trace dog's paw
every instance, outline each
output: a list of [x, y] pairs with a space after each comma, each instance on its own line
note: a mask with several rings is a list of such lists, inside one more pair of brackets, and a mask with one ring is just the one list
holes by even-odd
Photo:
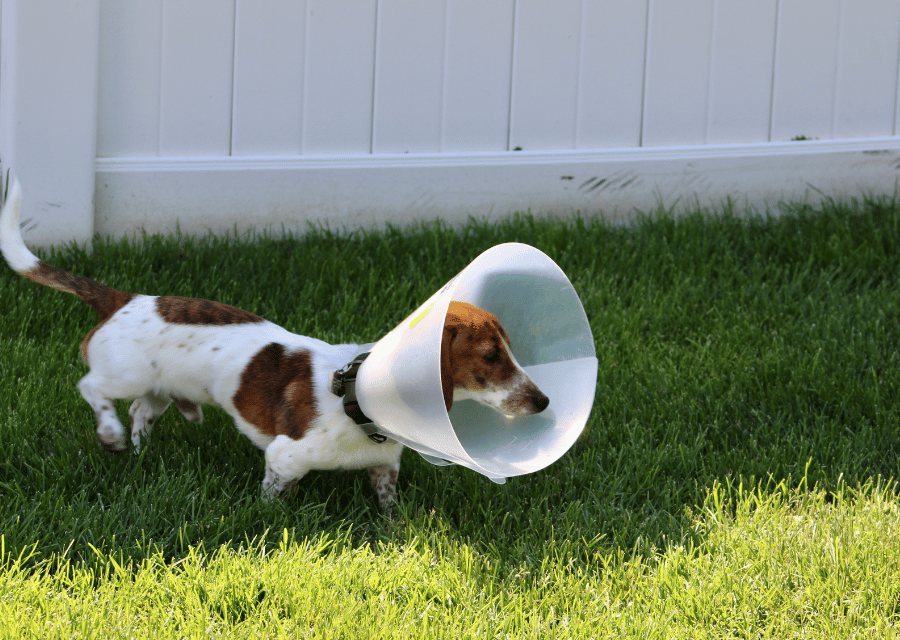
[[107, 451], [113, 453], [120, 453], [126, 450], [127, 445], [122, 428], [110, 422], [103, 421], [97, 428], [97, 433], [101, 446]]
[[267, 473], [265, 478], [262, 483], [260, 496], [264, 501], [269, 502], [276, 500], [279, 496], [282, 488], [276, 475]]
[[285, 482], [273, 474], [272, 478], [267, 477], [262, 483], [261, 492], [262, 499], [268, 502], [274, 501], [280, 498], [288, 499], [295, 494], [299, 483], [299, 479], [293, 479]]
[[141, 452], [144, 445], [148, 444], [149, 438], [144, 434], [133, 434], [131, 438], [131, 452], [136, 456]]
[[121, 454], [127, 449], [124, 439], [111, 440], [105, 439], [102, 435], [98, 434], [100, 443], [104, 450], [105, 450], [109, 453]]

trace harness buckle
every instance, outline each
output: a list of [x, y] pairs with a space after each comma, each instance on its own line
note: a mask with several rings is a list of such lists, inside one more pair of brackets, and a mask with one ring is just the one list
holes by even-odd
[[360, 408], [356, 392], [356, 378], [361, 365], [369, 355], [369, 351], [359, 355], [343, 367], [333, 373], [330, 385], [330, 391], [339, 397], [343, 397], [343, 407], [345, 412], [366, 434], [372, 440], [377, 443], [384, 443], [389, 438], [377, 431], [373, 421], [364, 414]]

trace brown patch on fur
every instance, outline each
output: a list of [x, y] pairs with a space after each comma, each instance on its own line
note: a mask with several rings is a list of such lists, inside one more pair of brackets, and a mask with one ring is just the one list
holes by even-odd
[[444, 339], [450, 343], [447, 351], [448, 365], [444, 366], [444, 345], [442, 339], [442, 385], [446, 391], [447, 381], [444, 372], [449, 370], [452, 374], [452, 386], [474, 390], [483, 390], [488, 382], [497, 385], [505, 385], [518, 371], [509, 356], [507, 347], [509, 340], [507, 333], [494, 315], [470, 304], [454, 301], [449, 306], [445, 322]]
[[177, 324], [212, 325], [221, 326], [225, 325], [263, 322], [263, 318], [251, 313], [230, 305], [206, 300], [175, 296], [164, 296], [157, 299], [156, 307], [159, 314], [166, 322]]
[[446, 323], [442, 334], [441, 353], [441, 376], [442, 392], [446, 409], [449, 413], [453, 403], [454, 381], [451, 353], [451, 348], [457, 332], [455, 328], [449, 327]]
[[35, 268], [21, 274], [34, 281], [61, 291], [74, 294], [97, 310], [104, 321], [110, 317], [134, 298], [135, 294], [121, 292], [89, 278], [73, 274], [40, 261]]
[[256, 427], [260, 432], [270, 436], [285, 435], [296, 440], [301, 438], [313, 420], [318, 415], [313, 388], [311, 359], [309, 351], [287, 352], [282, 344], [270, 343], [255, 355], [242, 373], [240, 385], [233, 398], [234, 404], [241, 416]]

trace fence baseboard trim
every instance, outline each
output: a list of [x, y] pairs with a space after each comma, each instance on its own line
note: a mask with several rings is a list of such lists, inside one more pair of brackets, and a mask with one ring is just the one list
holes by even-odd
[[516, 211], [560, 215], [583, 214], [625, 219], [636, 212], [689, 204], [715, 206], [730, 198], [741, 210], [775, 211], [782, 202], [893, 192], [900, 177], [900, 137], [649, 148], [425, 154], [144, 158], [98, 158], [96, 162], [96, 230], [103, 235], [121, 236], [142, 229], [152, 233], [179, 230], [190, 233], [261, 228], [302, 230], [308, 223], [324, 223], [336, 229], [441, 218], [453, 223], [465, 222], [469, 217], [496, 219]]

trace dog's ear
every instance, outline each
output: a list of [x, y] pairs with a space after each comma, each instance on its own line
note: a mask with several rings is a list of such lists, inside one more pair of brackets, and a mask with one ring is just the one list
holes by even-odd
[[453, 377], [451, 353], [452, 343], [456, 336], [456, 329], [445, 325], [442, 336], [441, 353], [441, 376], [442, 390], [446, 409], [449, 413], [453, 402], [453, 391], [455, 386]]

